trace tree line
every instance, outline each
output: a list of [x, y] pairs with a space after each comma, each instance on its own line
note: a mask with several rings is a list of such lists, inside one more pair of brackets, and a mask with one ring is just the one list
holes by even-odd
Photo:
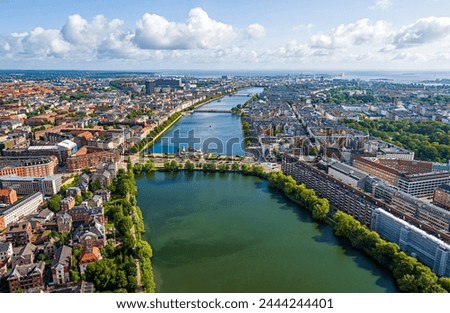
[[163, 131], [168, 126], [179, 118], [182, 114], [181, 112], [177, 112], [173, 114], [170, 117], [160, 125], [156, 126], [145, 138], [135, 144], [129, 151], [131, 153], [135, 153], [139, 152], [145, 148], [146, 148], [149, 143]]
[[318, 197], [313, 189], [307, 187], [303, 184], [298, 184], [293, 177], [286, 175], [279, 171], [268, 174], [268, 178], [269, 186], [276, 188], [284, 192], [285, 195], [292, 200], [311, 211], [313, 219], [323, 221], [327, 218], [330, 211], [330, 205], [327, 199]]
[[[403, 252], [397, 244], [389, 242], [381, 238], [378, 233], [370, 230], [350, 215], [338, 210], [334, 215], [331, 221], [333, 224], [334, 231], [336, 236], [347, 238], [353, 247], [363, 251], [375, 259], [378, 263], [392, 271], [393, 276], [396, 280], [397, 285], [400, 290], [406, 292], [446, 292], [450, 291], [450, 278], [446, 277], [437, 277], [428, 266], [424, 265], [415, 258], [410, 256]], [[273, 172], [268, 175], [269, 186], [283, 191], [285, 195], [295, 202], [310, 210], [314, 219], [321, 221], [326, 220], [330, 212], [330, 206], [328, 200], [323, 198], [318, 197], [313, 189], [308, 188], [303, 184], [299, 184], [293, 177], [285, 175], [281, 172]]]
[[153, 254], [151, 246], [144, 240], [141, 237], [145, 230], [141, 209], [137, 205], [137, 188], [131, 163], [128, 163], [127, 171], [120, 169], [111, 186], [112, 196], [112, 200], [104, 204], [105, 212], [109, 222], [113, 224], [113, 230], [115, 238], [119, 244], [115, 245], [115, 241], [109, 238], [107, 246], [101, 248], [102, 260], [88, 265], [85, 274], [86, 280], [93, 282], [96, 290], [100, 292], [136, 292], [138, 287], [137, 276], [138, 268], [135, 261], [139, 262], [142, 289], [146, 292], [155, 292], [155, 286], [151, 258]]
[[373, 120], [365, 119], [358, 121], [346, 119], [343, 123], [348, 127], [353, 128], [368, 133], [373, 136], [415, 152], [416, 158], [426, 161], [446, 163], [450, 158], [450, 125], [436, 121], [419, 121], [415, 122], [403, 120], [399, 121], [391, 121], [386, 119], [380, 120]]
[[372, 231], [351, 216], [339, 210], [333, 215], [335, 236], [346, 237], [354, 248], [365, 251], [369, 255], [375, 259], [378, 263], [392, 271], [398, 287], [401, 291], [414, 293], [423, 292], [429, 293], [434, 292], [446, 292], [450, 291], [450, 278], [446, 277], [437, 277], [428, 266], [423, 264], [413, 257], [400, 250], [400, 247], [395, 243], [389, 242], [381, 238], [378, 233]]

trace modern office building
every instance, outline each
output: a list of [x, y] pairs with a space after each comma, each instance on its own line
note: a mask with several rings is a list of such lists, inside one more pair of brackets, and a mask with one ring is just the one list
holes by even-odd
[[62, 182], [61, 176], [56, 176], [40, 177], [28, 177], [10, 176], [6, 176], [0, 177], [0, 184], [3, 189], [7, 188], [14, 189], [18, 195], [28, 195], [36, 192], [40, 192], [46, 196], [51, 196], [59, 192], [61, 188]]
[[[450, 172], [422, 172], [430, 167], [427, 165], [417, 165], [417, 169], [413, 172], [411, 169], [416, 161], [411, 161], [403, 160], [395, 162], [387, 161], [387, 163], [376, 158], [366, 158], [358, 157], [353, 162], [353, 166], [358, 169], [371, 175], [379, 178], [391, 185], [396, 186], [401, 190], [411, 195], [418, 197], [429, 197], [433, 195], [435, 189], [444, 184], [450, 183]], [[393, 164], [400, 169], [409, 169], [410, 173], [401, 171], [385, 165], [383, 164]]]
[[450, 184], [450, 173], [443, 172], [441, 173], [431, 173], [399, 176], [398, 181], [398, 185], [399, 189], [411, 195], [418, 197], [431, 197], [437, 188], [444, 184]]

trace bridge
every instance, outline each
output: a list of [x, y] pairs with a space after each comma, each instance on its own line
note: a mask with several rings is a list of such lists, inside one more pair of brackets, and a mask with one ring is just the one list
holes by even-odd
[[231, 109], [208, 109], [204, 108], [206, 109], [198, 109], [194, 110], [194, 112], [205, 113], [232, 113]]

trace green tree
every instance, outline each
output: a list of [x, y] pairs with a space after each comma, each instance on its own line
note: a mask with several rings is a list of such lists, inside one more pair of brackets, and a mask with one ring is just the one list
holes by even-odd
[[48, 204], [48, 208], [54, 212], [58, 212], [60, 209], [61, 196], [57, 194], [55, 194], [49, 199]]
[[83, 197], [81, 195], [77, 195], [75, 198], [75, 203], [76, 205], [80, 205], [83, 201]]
[[194, 171], [195, 167], [194, 163], [189, 160], [184, 164], [184, 169], [189, 172], [190, 172]]
[[312, 213], [312, 217], [317, 220], [325, 220], [328, 215], [330, 211], [330, 207], [329, 202], [327, 199], [322, 198], [318, 198], [315, 202], [313, 206]]
[[244, 175], [247, 175], [251, 173], [251, 166], [249, 164], [245, 163], [244, 162], [241, 166], [241, 170]]
[[112, 259], [103, 259], [99, 261], [88, 265], [85, 272], [85, 276], [87, 281], [94, 283], [95, 289], [98, 291], [111, 291], [116, 289], [117, 285], [117, 267]]
[[148, 173], [153, 172], [156, 170], [154, 162], [152, 160], [148, 160], [145, 164], [144, 167], [144, 171]]
[[442, 287], [443, 288], [448, 292], [450, 292], [450, 278], [448, 277], [439, 277], [438, 282]]

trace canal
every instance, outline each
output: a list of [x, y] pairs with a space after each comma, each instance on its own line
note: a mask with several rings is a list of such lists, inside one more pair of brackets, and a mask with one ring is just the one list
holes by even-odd
[[[397, 292], [391, 275], [363, 253], [353, 249], [345, 242], [335, 237], [330, 226], [313, 222], [308, 211], [300, 208], [282, 195], [268, 187], [267, 182], [258, 178], [234, 174], [204, 173], [165, 173], [158, 172], [137, 177], [138, 193], [138, 204], [141, 208], [147, 231], [144, 238], [151, 243], [154, 251], [153, 264], [158, 292]], [[188, 132], [193, 130], [200, 142], [196, 148], [201, 149], [202, 144], [216, 130], [215, 137], [224, 142], [234, 138], [242, 139], [239, 116], [221, 113], [195, 113], [184, 117], [159, 140], [152, 149], [156, 152], [177, 150], [174, 146], [164, 147], [172, 138], [189, 137]], [[230, 108], [243, 103], [248, 99], [247, 94], [255, 90], [241, 90], [240, 95], [222, 98], [220, 102], [215, 101], [203, 107]], [[241, 154], [245, 152], [234, 147], [232, 151], [223, 150], [224, 154]]]

